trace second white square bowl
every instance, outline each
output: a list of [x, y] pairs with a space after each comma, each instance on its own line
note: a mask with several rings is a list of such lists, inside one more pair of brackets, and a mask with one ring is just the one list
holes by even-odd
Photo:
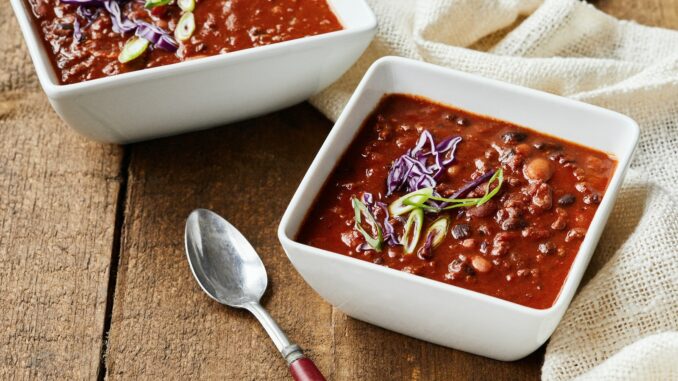
[[60, 85], [25, 0], [10, 0], [16, 15], [42, 87], [53, 107], [66, 123], [79, 132], [100, 142], [126, 143], [206, 128], [251, 117], [286, 107], [304, 100], [323, 89], [337, 79], [357, 60], [376, 33], [376, 18], [364, 0], [327, 0], [342, 24], [344, 30], [234, 52], [67, 85]]
[[[638, 139], [639, 131], [637, 124], [626, 116], [604, 109], [550, 94], [402, 58], [387, 57], [379, 60], [368, 71], [345, 108], [301, 183], [283, 217], [278, 230], [279, 238], [290, 260], [309, 285], [331, 304], [352, 317], [407, 335], [442, 345], [500, 360], [516, 360], [534, 351], [547, 340], [555, 329], [571, 300], [592, 255], [611, 210]], [[362, 125], [363, 121], [376, 106], [383, 95], [389, 93], [403, 93], [419, 95], [475, 113], [509, 121], [548, 134], [614, 154], [620, 160], [557, 299], [552, 307], [541, 311], [475, 292], [309, 246], [296, 242], [296, 236], [318, 193]]]

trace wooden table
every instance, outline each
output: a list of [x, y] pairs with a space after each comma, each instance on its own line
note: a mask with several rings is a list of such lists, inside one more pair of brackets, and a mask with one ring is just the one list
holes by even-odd
[[[544, 348], [518, 362], [504, 363], [448, 349], [390, 332], [345, 316], [321, 300], [300, 278], [285, 256], [275, 235], [279, 219], [293, 192], [333, 123], [305, 103], [264, 117], [212, 130], [123, 147], [93, 143], [75, 134], [57, 120], [39, 87], [7, 3], [0, 8], [0, 131], [0, 301], [3, 311], [0, 315], [0, 379], [86, 379], [103, 378], [268, 380], [289, 378], [283, 362], [257, 322], [245, 312], [227, 309], [206, 298], [192, 279], [183, 251], [183, 223], [193, 207], [213, 208], [238, 226], [257, 249], [269, 271], [270, 288], [263, 302], [292, 338], [304, 347], [331, 380], [538, 379]], [[597, 0], [596, 5], [616, 16], [663, 27], [678, 28], [678, 0]]]

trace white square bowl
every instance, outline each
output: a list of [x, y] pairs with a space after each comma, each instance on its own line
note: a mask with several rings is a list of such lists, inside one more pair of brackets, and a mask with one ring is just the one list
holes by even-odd
[[93, 139], [105, 142], [125, 143], [202, 129], [259, 115], [295, 104], [322, 90], [338, 78], [357, 60], [376, 33], [376, 18], [364, 0], [327, 0], [344, 30], [234, 52], [67, 85], [60, 85], [33, 19], [30, 7], [22, 0], [10, 0], [16, 15], [42, 87], [54, 109], [72, 128]]
[[[546, 93], [402, 58], [386, 57], [373, 64], [359, 85], [306, 174], [283, 216], [278, 232], [279, 238], [290, 260], [308, 284], [327, 301], [350, 316], [400, 333], [442, 345], [504, 361], [516, 360], [534, 351], [548, 339], [561, 319], [579, 284], [610, 213], [638, 139], [639, 129], [636, 123], [628, 117], [605, 109]], [[389, 93], [405, 93], [419, 95], [475, 113], [508, 121], [548, 134], [614, 154], [618, 159], [618, 164], [554, 306], [547, 309], [535, 309], [479, 293], [299, 243], [295, 238], [318, 193], [347, 148], [352, 142], [364, 120], [374, 109], [383, 95]]]

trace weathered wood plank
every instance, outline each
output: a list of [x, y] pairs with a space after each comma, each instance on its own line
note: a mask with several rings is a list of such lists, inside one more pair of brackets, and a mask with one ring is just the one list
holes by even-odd
[[222, 307], [202, 293], [192, 277], [183, 252], [184, 221], [192, 209], [199, 207], [210, 208], [226, 217], [245, 234], [258, 251], [268, 270], [270, 287], [263, 303], [292, 338], [308, 350], [323, 370], [329, 370], [332, 361], [331, 322], [332, 310], [303, 281], [290, 264], [279, 245], [276, 234], [278, 222], [292, 194], [328, 131], [329, 123], [307, 104], [269, 116], [214, 130], [131, 146], [131, 162], [121, 258], [118, 274], [108, 356], [108, 375], [112, 378], [142, 378], [260, 380], [288, 378], [284, 363], [261, 327], [248, 313]]
[[674, 29], [678, 29], [678, 0], [645, 0], [641, 1], [633, 0], [599, 0], [594, 3], [597, 7], [605, 12], [621, 19], [632, 20], [645, 25]]
[[2, 310], [0, 319], [0, 379], [96, 379], [102, 349], [104, 318], [107, 295], [109, 266], [114, 238], [115, 214], [120, 182], [121, 148], [92, 143], [70, 131], [51, 109], [44, 95], [39, 89], [17, 25], [7, 2], [0, 7], [0, 155], [0, 303]]

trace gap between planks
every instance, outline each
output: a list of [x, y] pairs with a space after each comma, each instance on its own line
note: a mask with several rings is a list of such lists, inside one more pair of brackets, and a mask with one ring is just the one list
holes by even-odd
[[118, 268], [122, 247], [122, 233], [125, 217], [125, 211], [127, 203], [127, 192], [130, 167], [130, 162], [131, 150], [129, 146], [122, 146], [123, 154], [120, 166], [120, 186], [116, 204], [113, 238], [109, 269], [107, 291], [104, 320], [101, 337], [101, 343], [99, 355], [99, 365], [97, 371], [97, 381], [104, 381], [106, 377], [107, 369], [106, 353], [108, 348], [108, 337], [111, 327], [113, 307], [115, 296]]

